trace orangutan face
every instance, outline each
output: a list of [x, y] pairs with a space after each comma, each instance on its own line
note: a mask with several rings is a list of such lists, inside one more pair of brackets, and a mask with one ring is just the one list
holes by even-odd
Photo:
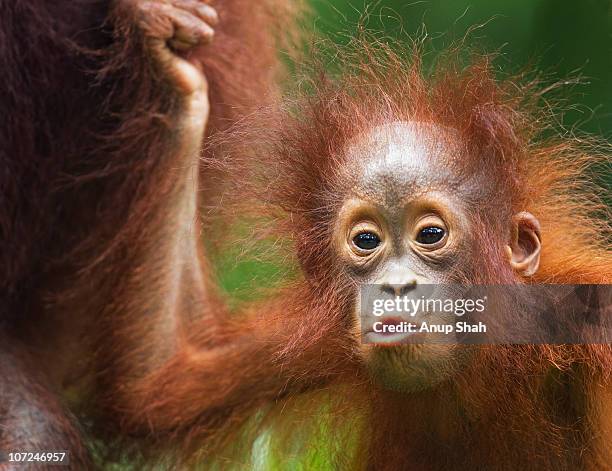
[[[479, 175], [459, 175], [453, 171], [453, 159], [459, 159], [462, 151], [458, 140], [452, 130], [432, 124], [413, 122], [395, 122], [372, 129], [349, 146], [347, 164], [356, 182], [337, 216], [334, 245], [347, 273], [361, 287], [377, 290], [380, 297], [401, 296], [419, 293], [419, 289], [435, 287], [437, 298], [453, 297], [452, 284], [469, 282], [474, 271], [479, 269], [479, 241], [483, 240], [483, 234], [475, 234], [476, 229], [472, 222], [479, 195]], [[428, 388], [453, 374], [468, 356], [468, 349], [452, 344], [428, 344], [426, 335], [414, 342], [413, 333], [377, 333], [370, 322], [360, 320], [359, 334], [368, 342], [361, 345], [363, 357], [374, 375], [389, 387], [412, 390]], [[515, 240], [509, 239], [506, 246], [509, 268], [524, 274], [537, 270], [540, 242], [537, 221], [530, 214], [522, 213], [508, 222], [509, 234], [515, 234]], [[429, 314], [428, 320], [443, 323], [452, 322], [452, 315]], [[355, 293], [356, 319], [360, 319], [360, 293]], [[385, 321], [393, 323], [403, 320], [393, 318]]]

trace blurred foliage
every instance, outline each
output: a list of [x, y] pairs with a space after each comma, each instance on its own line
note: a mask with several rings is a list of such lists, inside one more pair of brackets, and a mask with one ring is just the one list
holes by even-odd
[[258, 243], [255, 248], [234, 247], [230, 250], [212, 257], [217, 277], [217, 281], [224, 291], [230, 295], [226, 300], [229, 304], [230, 309], [235, 310], [243, 303], [265, 298], [270, 289], [283, 284], [288, 279], [296, 276], [293, 265], [275, 256], [278, 249], [268, 241]]
[[370, 1], [358, 0], [309, 0], [314, 9], [314, 25], [317, 30], [337, 41], [349, 36], [361, 21], [369, 29], [383, 32], [388, 35], [416, 37], [425, 33], [437, 49], [463, 38], [469, 30], [473, 29], [468, 38], [468, 44], [477, 44], [484, 52], [499, 51], [505, 60], [501, 65], [510, 73], [528, 64], [533, 64], [547, 75], [555, 79], [581, 78], [582, 84], [568, 91], [570, 102], [574, 105], [564, 118], [565, 126], [576, 126], [579, 130], [598, 134], [612, 140], [612, 0], [439, 0], [417, 1], [387, 0]]

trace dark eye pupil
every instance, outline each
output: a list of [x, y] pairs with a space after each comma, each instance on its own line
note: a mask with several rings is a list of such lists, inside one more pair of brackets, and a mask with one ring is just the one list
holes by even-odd
[[355, 245], [359, 248], [363, 250], [372, 250], [376, 248], [380, 243], [380, 239], [376, 234], [368, 232], [364, 232], [366, 233], [361, 233], [355, 236], [353, 240]]
[[440, 241], [444, 236], [445, 232], [443, 228], [433, 227], [427, 227], [423, 229], [418, 233], [417, 238], [417, 242], [424, 244], [433, 244]]

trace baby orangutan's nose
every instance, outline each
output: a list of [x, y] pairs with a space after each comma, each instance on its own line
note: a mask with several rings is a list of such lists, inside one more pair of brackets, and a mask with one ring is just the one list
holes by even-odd
[[402, 296], [407, 294], [411, 291], [416, 288], [417, 284], [417, 279], [413, 277], [408, 280], [403, 282], [397, 283], [385, 282], [381, 284], [381, 290], [385, 293], [390, 294], [396, 296]]

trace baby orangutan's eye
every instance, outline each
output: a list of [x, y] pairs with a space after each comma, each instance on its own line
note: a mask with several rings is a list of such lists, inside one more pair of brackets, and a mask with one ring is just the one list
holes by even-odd
[[424, 245], [431, 245], [436, 243], [442, 240], [445, 235], [445, 230], [439, 227], [434, 226], [431, 226], [420, 229], [418, 233], [416, 239], [417, 242]]
[[380, 245], [380, 238], [375, 233], [371, 232], [363, 232], [358, 234], [353, 238], [353, 242], [356, 247], [362, 250], [367, 251], [372, 251]]

